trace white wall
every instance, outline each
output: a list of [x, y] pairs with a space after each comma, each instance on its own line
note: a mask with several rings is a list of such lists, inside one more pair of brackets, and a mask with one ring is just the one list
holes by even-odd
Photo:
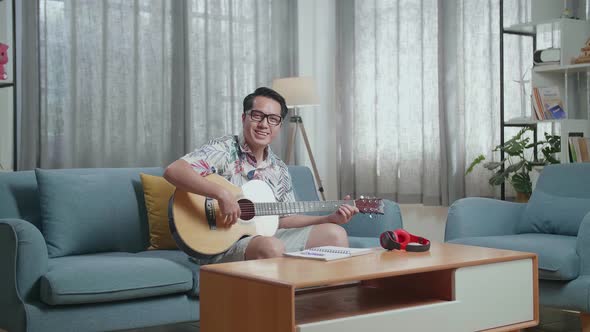
[[[313, 76], [317, 83], [320, 99], [320, 106], [303, 108], [300, 112], [309, 138], [311, 147], [325, 192], [326, 199], [339, 199], [337, 191], [337, 168], [338, 156], [336, 146], [336, 129], [334, 120], [337, 116], [335, 108], [336, 103], [335, 92], [335, 56], [336, 42], [335, 19], [335, 0], [325, 0], [321, 1], [309, 0], [298, 0], [298, 16], [299, 76]], [[296, 162], [301, 165], [312, 166], [304, 146], [302, 137], [298, 136], [296, 140], [298, 145], [297, 150]]]
[[12, 86], [7, 88], [0, 88], [0, 164], [6, 169], [12, 169], [13, 163], [13, 144], [14, 146], [13, 137], [13, 101]]

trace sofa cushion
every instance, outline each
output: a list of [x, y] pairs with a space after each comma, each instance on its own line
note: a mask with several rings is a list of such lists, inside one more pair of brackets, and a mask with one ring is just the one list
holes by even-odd
[[521, 220], [516, 226], [516, 233], [540, 233], [576, 236], [581, 222], [584, 217], [590, 210], [590, 164], [574, 163], [546, 166], [543, 170]]
[[380, 247], [380, 245], [379, 238], [375, 237], [362, 237], [350, 236], [348, 237], [349, 243], [349, 247], [354, 248], [365, 248]]
[[524, 234], [497, 236], [460, 238], [448, 242], [453, 243], [486, 247], [519, 251], [536, 253], [538, 256], [539, 278], [546, 280], [561, 280], [565, 281], [572, 280], [578, 277], [580, 261], [576, 251], [576, 237], [572, 236], [532, 233]]
[[193, 288], [193, 273], [187, 268], [167, 259], [152, 257], [143, 257], [130, 253], [107, 253], [103, 254], [72, 256], [49, 259], [49, 271], [41, 277], [40, 286], [42, 302], [52, 305], [57, 305], [106, 302], [141, 298], [188, 292]]
[[171, 234], [168, 219], [168, 207], [170, 198], [174, 193], [175, 187], [162, 177], [140, 173], [148, 216], [150, 240], [150, 245], [149, 249], [177, 249], [177, 246]]
[[584, 217], [590, 210], [590, 198], [561, 196], [550, 193], [540, 190], [536, 190], [533, 194], [527, 206], [522, 219], [517, 225], [516, 233], [540, 233], [576, 236], [581, 222]]
[[141, 251], [147, 247], [148, 228], [142, 187], [139, 177], [139, 172], [162, 173], [161, 169], [154, 168], [150, 169], [80, 169], [46, 170], [37, 169], [36, 173], [39, 190], [42, 221], [42, 231], [47, 243], [49, 257], [54, 257], [111, 251]]
[[192, 296], [197, 297], [199, 296], [199, 274], [200, 266], [192, 260], [191, 261], [190, 256], [179, 250], [150, 250], [146, 251], [137, 253], [137, 256], [144, 257], [160, 258], [172, 261], [181, 265], [191, 270], [192, 272], [192, 279], [193, 281], [192, 288], [189, 294]]

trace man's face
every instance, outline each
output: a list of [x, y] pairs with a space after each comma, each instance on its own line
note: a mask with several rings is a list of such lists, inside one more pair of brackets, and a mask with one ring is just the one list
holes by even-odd
[[[242, 115], [244, 137], [251, 149], [257, 149], [264, 148], [271, 143], [273, 139], [277, 136], [281, 128], [281, 124], [274, 126], [268, 121], [272, 121], [268, 117], [264, 117], [262, 121], [256, 121], [251, 118], [252, 111], [256, 111], [264, 113], [264, 115], [272, 115], [280, 118], [281, 112], [280, 104], [276, 101], [270, 98], [258, 96], [254, 100], [253, 105], [251, 110]], [[256, 113], [256, 115], [261, 115], [260, 113]]]

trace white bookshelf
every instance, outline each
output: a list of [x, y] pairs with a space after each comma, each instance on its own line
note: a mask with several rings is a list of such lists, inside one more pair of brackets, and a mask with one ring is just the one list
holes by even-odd
[[[590, 137], [590, 90], [588, 76], [590, 72], [590, 63], [582, 64], [573, 64], [573, 60], [581, 54], [581, 49], [590, 37], [590, 21], [583, 20], [543, 17], [538, 17], [530, 22], [516, 24], [504, 28], [504, 32], [511, 33], [530, 33], [537, 41], [537, 50], [552, 47], [561, 48], [561, 60], [559, 64], [553, 65], [535, 66], [532, 71], [531, 82], [533, 87], [549, 87], [554, 86], [558, 87], [568, 119], [558, 120], [537, 120], [533, 118], [518, 118], [505, 121], [506, 126], [522, 126], [546, 123], [552, 123], [555, 130], [561, 137], [561, 153], [559, 158], [562, 163], [569, 163], [568, 138], [571, 133], [581, 133], [585, 137]], [[531, 9], [545, 6], [543, 14], [552, 15], [561, 11], [564, 2], [554, 1], [550, 4], [534, 1]], [[540, 44], [538, 39], [544, 39], [545, 45]]]
[[562, 74], [567, 73], [571, 73], [590, 72], [590, 64], [574, 64], [572, 65], [554, 65], [536, 66], [533, 71], [539, 73], [560, 73]]

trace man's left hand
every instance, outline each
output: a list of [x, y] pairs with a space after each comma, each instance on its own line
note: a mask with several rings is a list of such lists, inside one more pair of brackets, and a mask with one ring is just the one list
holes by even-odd
[[[328, 216], [328, 222], [340, 225], [344, 224], [350, 221], [350, 220], [355, 214], [359, 213], [359, 209], [357, 207], [346, 204], [342, 204], [337, 211]], [[348, 195], [344, 197], [344, 200], [350, 200], [350, 196]]]

